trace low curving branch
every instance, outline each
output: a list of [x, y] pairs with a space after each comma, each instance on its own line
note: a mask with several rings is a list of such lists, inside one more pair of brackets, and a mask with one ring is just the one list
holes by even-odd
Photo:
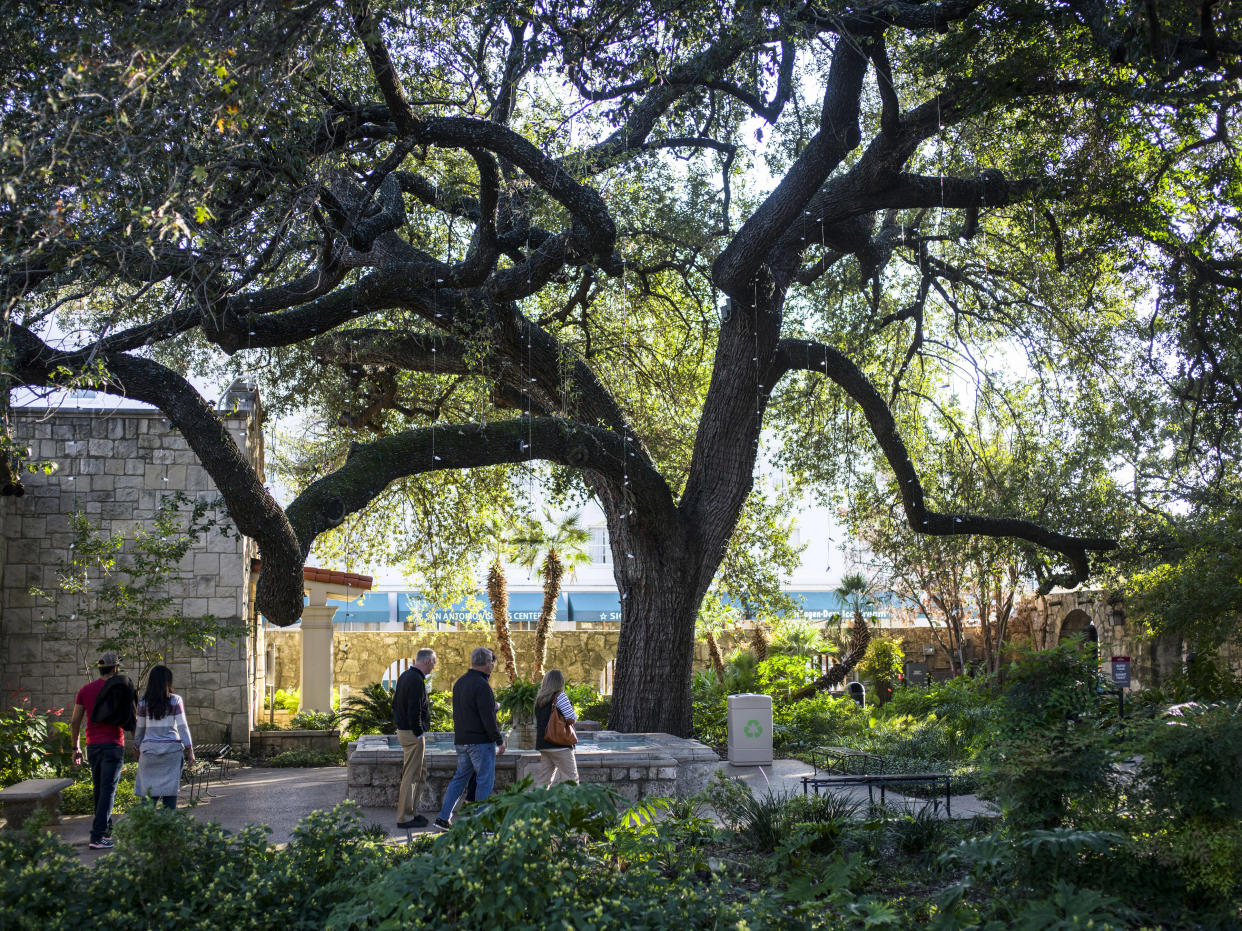
[[796, 369], [821, 373], [841, 387], [861, 408], [869, 426], [898, 482], [908, 523], [917, 532], [939, 536], [974, 535], [1022, 539], [1062, 554], [1070, 562], [1071, 572], [1045, 581], [1047, 588], [1059, 584], [1072, 588], [1086, 580], [1090, 575], [1088, 553], [1110, 551], [1117, 547], [1116, 541], [1109, 538], [1072, 536], [1055, 532], [1028, 520], [933, 512], [926, 507], [923, 489], [889, 407], [880, 393], [857, 365], [841, 352], [823, 344], [803, 340], [782, 339], [778, 346], [777, 370], [781, 375]]

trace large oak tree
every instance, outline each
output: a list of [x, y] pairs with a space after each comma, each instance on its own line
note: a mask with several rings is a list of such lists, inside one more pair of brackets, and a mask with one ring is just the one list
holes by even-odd
[[[946, 369], [1005, 367], [1001, 352], [1021, 348], [1034, 372], [1072, 364], [1080, 392], [1100, 386], [1083, 359], [1107, 356], [1151, 287], [1169, 345], [1211, 377], [1234, 364], [1216, 352], [1236, 284], [1236, 10], [1152, 0], [1140, 8], [1098, 0], [974, 0], [728, 4], [658, 0], [584, 3], [280, 2], [5, 4], [1, 298], [8, 387], [89, 383], [160, 407], [201, 458], [238, 525], [262, 550], [257, 606], [274, 623], [291, 624], [302, 612], [302, 566], [314, 541], [411, 476], [542, 460], [573, 472], [604, 507], [624, 606], [611, 722], [621, 729], [687, 733], [694, 621], [751, 493], [765, 419], [824, 444], [843, 438], [878, 449], [900, 487], [903, 516], [919, 534], [1013, 537], [1044, 548], [1062, 564], [1047, 580], [1075, 584], [1089, 576], [1088, 554], [1112, 546], [1084, 523], [1044, 527], [1022, 514], [949, 513], [930, 506], [902, 434]], [[231, 359], [261, 374], [278, 403], [328, 408], [354, 441], [281, 509], [185, 376]]]

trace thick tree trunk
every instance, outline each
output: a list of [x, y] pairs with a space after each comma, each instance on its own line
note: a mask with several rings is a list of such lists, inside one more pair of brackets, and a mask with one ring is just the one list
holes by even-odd
[[692, 727], [690, 690], [695, 624], [703, 592], [691, 582], [698, 570], [697, 552], [689, 548], [678, 526], [659, 526], [656, 533], [628, 515], [614, 533], [612, 543], [618, 584], [622, 597], [622, 619], [615, 672], [613, 701], [609, 720], [610, 728], [628, 732], [665, 732], [679, 736], [690, 736]]

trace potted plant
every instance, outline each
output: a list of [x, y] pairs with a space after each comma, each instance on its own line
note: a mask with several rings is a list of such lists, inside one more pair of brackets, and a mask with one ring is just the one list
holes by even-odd
[[518, 678], [495, 694], [501, 710], [509, 714], [511, 728], [509, 740], [509, 746], [513, 749], [533, 749], [535, 743], [534, 704], [540, 685], [534, 681]]

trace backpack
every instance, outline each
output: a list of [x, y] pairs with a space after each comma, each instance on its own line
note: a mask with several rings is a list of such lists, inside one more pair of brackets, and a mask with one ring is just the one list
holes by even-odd
[[134, 731], [136, 727], [136, 709], [138, 697], [133, 682], [128, 677], [117, 674], [107, 679], [96, 700], [90, 716], [92, 722], [116, 726], [128, 731]]

